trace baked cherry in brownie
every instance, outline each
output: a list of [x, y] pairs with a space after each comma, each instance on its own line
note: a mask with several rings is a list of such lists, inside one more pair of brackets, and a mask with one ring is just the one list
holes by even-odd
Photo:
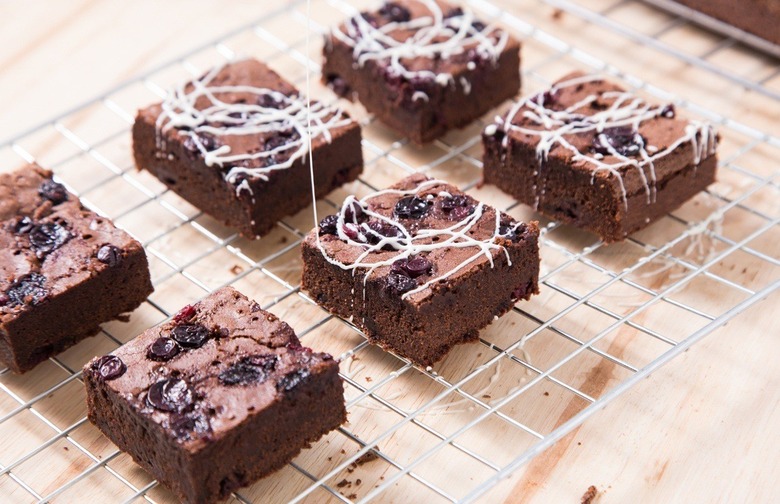
[[279, 469], [311, 443], [346, 420], [342, 381], [338, 375], [338, 363], [328, 354], [315, 352], [302, 346], [291, 327], [232, 288], [226, 286], [197, 303], [184, 307], [172, 320], [146, 331], [109, 355], [95, 358], [83, 368], [90, 420], [122, 450], [130, 454], [137, 463], [174, 492], [184, 503], [210, 503], [227, 497], [231, 492]]
[[607, 242], [619, 241], [678, 207], [715, 180], [717, 136], [709, 124], [679, 118], [673, 105], [650, 103], [599, 76], [575, 72], [558, 81], [548, 90], [522, 99], [505, 115], [486, 127], [483, 133], [484, 155], [484, 182], [492, 184], [551, 218], [590, 230]]
[[326, 217], [302, 242], [304, 264], [302, 286], [319, 304], [336, 315], [347, 318], [363, 330], [370, 342], [391, 350], [420, 365], [429, 365], [439, 360], [456, 344], [476, 339], [480, 330], [512, 308], [516, 302], [538, 292], [539, 255], [537, 222], [522, 223], [479, 202], [446, 182], [414, 174], [390, 188], [359, 199], [349, 196], [336, 215]]
[[[201, 77], [171, 91], [165, 101], [139, 111], [133, 129], [133, 150], [137, 166], [152, 173], [171, 189], [197, 207], [227, 225], [236, 228], [246, 237], [254, 238], [268, 233], [279, 219], [295, 213], [311, 204], [311, 180], [307, 149], [307, 101], [295, 88], [263, 63], [249, 59], [214, 68]], [[344, 111], [312, 101], [312, 153], [314, 165], [316, 196], [321, 197], [343, 184], [356, 179], [363, 167], [360, 128]]]
[[474, 17], [471, 11], [448, 3], [430, 0], [401, 0], [384, 3], [377, 11], [361, 13], [338, 26], [327, 36], [324, 50], [323, 79], [338, 95], [357, 99], [383, 122], [417, 144], [428, 142], [454, 128], [463, 127], [503, 101], [516, 95], [520, 86], [520, 44], [501, 29], [487, 25]]
[[52, 173], [36, 165], [27, 165], [11, 173], [0, 174], [0, 275], [0, 364], [20, 374], [32, 368], [37, 364], [100, 330], [100, 325], [136, 308], [152, 291], [146, 256], [141, 245], [106, 219], [84, 208], [76, 197], [51, 178]]

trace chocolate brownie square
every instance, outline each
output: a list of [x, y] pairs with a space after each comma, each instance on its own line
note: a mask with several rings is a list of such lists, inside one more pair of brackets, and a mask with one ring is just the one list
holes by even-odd
[[[195, 206], [228, 226], [236, 228], [246, 237], [253, 238], [269, 233], [279, 219], [297, 212], [311, 204], [311, 180], [307, 142], [309, 118], [306, 98], [292, 85], [259, 61], [248, 59], [214, 68], [199, 78], [172, 90], [164, 101], [139, 111], [133, 127], [133, 151], [137, 167], [150, 171], [167, 186]], [[360, 126], [341, 110], [313, 100], [311, 107], [311, 144], [317, 197], [321, 197], [345, 183], [356, 179], [363, 167]]]
[[456, 344], [477, 339], [480, 330], [511, 309], [519, 299], [528, 299], [538, 291], [539, 255], [537, 222], [522, 223], [476, 200], [443, 181], [430, 179], [422, 175], [413, 175], [391, 187], [359, 199], [349, 196], [336, 215], [327, 216], [303, 239], [302, 250], [304, 264], [302, 286], [319, 304], [334, 314], [347, 318], [363, 330], [370, 342], [391, 350], [420, 365], [430, 365], [439, 360]]
[[492, 184], [551, 218], [592, 231], [607, 243], [621, 240], [673, 210], [714, 182], [717, 164], [716, 151], [718, 138], [710, 124], [678, 118], [674, 106], [652, 104], [600, 76], [575, 72], [560, 80], [544, 92], [522, 99], [505, 115], [486, 127], [483, 133], [484, 155], [484, 182]]
[[84, 339], [99, 332], [100, 325], [135, 309], [153, 291], [146, 256], [141, 244], [103, 217], [83, 207], [78, 198], [52, 179], [52, 173], [36, 165], [27, 165], [13, 172], [0, 174], [0, 312], [0, 366], [6, 366], [16, 373], [22, 373], [31, 369], [37, 364]]
[[83, 368], [89, 419], [122, 450], [130, 454], [137, 463], [170, 489], [184, 502], [193, 504], [214, 502], [284, 466], [304, 448], [346, 420], [342, 381], [338, 374], [338, 364], [330, 355], [302, 347], [291, 327], [234, 289], [226, 286], [197, 303], [184, 308], [171, 320], [148, 330], [109, 355], [95, 358]]
[[335, 28], [326, 38], [324, 50], [323, 79], [336, 93], [349, 98], [356, 97], [368, 111], [390, 127], [418, 144], [429, 142], [454, 128], [463, 127], [503, 101], [516, 95], [520, 86], [520, 44], [503, 30], [476, 19], [471, 11], [441, 1], [425, 0], [401, 0], [386, 3], [377, 11], [361, 13]]

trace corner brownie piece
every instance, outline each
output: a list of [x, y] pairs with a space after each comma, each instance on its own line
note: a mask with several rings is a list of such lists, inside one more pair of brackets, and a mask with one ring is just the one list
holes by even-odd
[[526, 299], [538, 292], [539, 256], [537, 223], [518, 223], [509, 216], [479, 202], [443, 181], [429, 179], [422, 175], [412, 175], [388, 189], [357, 199], [351, 196], [346, 199], [338, 214], [326, 217], [303, 239], [302, 250], [304, 264], [302, 286], [319, 304], [336, 315], [348, 318], [365, 332], [370, 342], [394, 351], [420, 365], [430, 365], [442, 358], [454, 345], [476, 339], [480, 330], [511, 309], [519, 299]]
[[715, 181], [717, 136], [709, 124], [676, 118], [674, 105], [653, 105], [599, 76], [575, 72], [558, 81], [547, 91], [520, 100], [507, 114], [486, 127], [483, 133], [484, 155], [484, 182], [492, 184], [551, 218], [592, 231], [607, 243], [621, 240], [676, 208]]
[[346, 420], [346, 413], [338, 364], [330, 355], [302, 347], [291, 327], [232, 288], [226, 286], [196, 304], [183, 308], [172, 320], [146, 331], [109, 355], [94, 358], [84, 369], [89, 419], [122, 450], [130, 454], [137, 463], [169, 488], [184, 502], [192, 504], [214, 502], [280, 468], [311, 443]]
[[[137, 167], [149, 171], [175, 192], [206, 213], [250, 238], [267, 234], [280, 218], [295, 213], [311, 204], [311, 180], [307, 141], [307, 101], [294, 87], [265, 65], [255, 60], [248, 59], [214, 68], [200, 78], [170, 91], [164, 102], [139, 110], [133, 129], [133, 149]], [[311, 105], [311, 139], [317, 197], [321, 197], [343, 184], [356, 179], [363, 167], [360, 126], [341, 110], [313, 101]]]
[[99, 332], [100, 325], [136, 308], [152, 291], [147, 259], [142, 246], [125, 232], [116, 228], [109, 220], [83, 208], [77, 197], [52, 180], [52, 173], [36, 165], [27, 165], [14, 172], [0, 174], [0, 304], [0, 366], [6, 366], [17, 373], [23, 373], [39, 363], [82, 340]]
[[520, 86], [520, 44], [503, 30], [478, 21], [471, 11], [440, 1], [426, 0], [401, 0], [385, 3], [378, 11], [361, 13], [337, 27], [327, 36], [324, 51], [323, 79], [337, 93], [346, 97], [357, 97], [366, 109], [390, 127], [419, 144], [431, 141], [453, 128], [463, 127], [503, 101], [516, 95]]

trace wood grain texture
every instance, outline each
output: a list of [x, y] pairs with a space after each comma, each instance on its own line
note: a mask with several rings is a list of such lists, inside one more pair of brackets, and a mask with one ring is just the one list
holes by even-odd
[[[595, 502], [770, 502], [778, 489], [780, 422], [780, 328], [773, 313], [780, 305], [777, 292], [673, 360], [482, 497], [481, 502], [533, 503], [578, 502], [591, 484], [599, 491]], [[101, 159], [84, 153], [51, 126], [19, 141], [21, 145], [102, 211], [146, 244], [157, 289], [150, 299], [170, 312], [227, 282], [259, 301], [306, 335], [303, 343], [338, 355], [360, 345], [361, 336], [287, 290], [270, 276], [298, 285], [301, 267], [295, 233], [280, 227], [258, 242], [241, 239], [169, 192], [148, 174], [133, 171], [127, 119], [98, 104], [65, 117], [63, 124], [124, 174], [117, 177]], [[17, 0], [0, 3], [0, 16], [7, 21], [0, 33], [0, 139], [11, 137], [257, 17], [279, 2], [182, 0], [121, 2]], [[16, 414], [20, 404], [49, 391], [94, 355], [114, 350], [117, 343], [100, 334], [23, 376], [0, 375], [0, 426], [0, 465], [15, 464], [12, 474], [42, 497], [86, 471], [91, 471], [52, 502], [121, 502], [133, 494], [117, 475], [139, 488], [152, 480], [83, 419], [86, 413], [81, 382], [74, 378]], [[531, 0], [493, 0], [527, 22], [661, 88], [758, 129], [778, 134], [779, 104], [720, 79]], [[458, 499], [494, 473], [462, 449], [502, 466], [536, 441], [511, 423], [516, 421], [546, 434], [587, 406], [587, 400], [552, 382], [542, 381], [502, 407], [499, 412], [458, 436], [459, 449], [447, 445], [413, 471]], [[745, 205], [775, 219], [780, 213], [777, 185], [780, 148], [762, 144], [745, 151], [752, 139], [729, 130], [721, 144], [721, 158], [774, 181], [775, 187], [758, 187], [755, 178], [725, 169], [709, 195], [702, 194], [636, 238], [660, 246], [686, 230], [683, 221], [700, 222], [724, 204], [718, 199], [746, 196]], [[365, 127], [367, 171], [363, 180], [382, 188], [407, 174], [401, 166], [426, 167], [428, 173], [462, 186], [479, 179], [479, 144], [438, 164], [446, 153], [441, 143], [420, 148], [396, 144], [392, 160], [377, 155], [399, 139], [379, 123]], [[375, 347], [362, 348], [342, 363], [342, 371], [362, 387], [378, 386], [376, 396], [409, 413], [435, 398], [444, 386]], [[478, 418], [480, 409], [460, 397], [449, 396], [378, 444], [383, 453], [401, 465], [409, 463], [441, 441], [431, 431], [447, 436]], [[514, 356], [547, 371], [577, 347], [560, 333], [586, 340], [610, 327], [615, 320], [584, 304], [535, 336]], [[553, 275], [541, 295], [517, 307], [544, 322], [573, 303], [563, 290], [583, 296], [607, 281], [607, 276], [578, 261]], [[594, 399], [601, 396], [632, 373], [594, 353], [585, 351], [552, 375]], [[593, 346], [638, 368], [653, 360], [670, 346], [621, 323]], [[370, 441], [398, 424], [402, 416], [348, 385], [347, 398], [352, 401], [347, 431]], [[709, 314], [720, 314], [746, 297], [745, 293], [700, 275], [667, 297]], [[464, 391], [490, 405], [533, 380], [535, 375], [506, 359], [464, 386]], [[755, 291], [780, 277], [780, 269], [754, 255], [738, 250], [709, 267], [714, 274]], [[524, 41], [523, 66], [536, 72], [524, 82], [524, 92], [532, 92], [582, 64], [534, 39]], [[633, 317], [631, 322], [679, 341], [708, 321], [663, 300]], [[232, 50], [266, 59], [279, 72], [302, 87], [305, 70], [299, 58], [283, 53], [266, 38], [243, 32], [227, 40]], [[320, 478], [361, 448], [341, 434], [332, 433], [296, 458], [296, 465]], [[327, 482], [337, 491], [360, 498], [398, 473], [393, 465], [381, 459], [340, 471]], [[669, 16], [633, 1], [591, 0], [582, 3], [652, 34], [664, 28]], [[258, 502], [285, 502], [311, 483], [301, 472], [289, 467], [241, 493]], [[780, 90], [777, 62], [736, 47], [718, 50], [712, 58], [744, 74], [767, 76], [767, 85]], [[459, 347], [433, 368], [443, 380], [455, 382], [493, 357], [493, 351], [477, 344]], [[617, 282], [591, 300], [621, 317], [651, 298], [645, 291]], [[481, 334], [487, 342], [503, 348], [540, 325], [529, 317], [511, 312]], [[634, 242], [598, 247], [587, 258], [613, 272], [634, 265], [648, 252]], [[305, 6], [262, 26], [277, 44], [293, 44], [303, 55]], [[413, 478], [404, 477], [380, 495], [378, 502], [440, 502], [441, 497]], [[737, 242], [762, 227], [767, 220], [735, 207], [718, 223], [721, 235]], [[685, 270], [659, 260], [639, 269], [630, 280], [658, 292], [676, 281]], [[165, 317], [146, 303], [125, 322], [108, 323], [106, 330], [122, 343]], [[663, 32], [663, 40], [698, 53], [712, 49], [718, 38], [683, 24]], [[108, 97], [129, 114], [156, 99], [153, 86], [134, 85]], [[725, 243], [685, 239], [671, 251], [677, 257], [700, 263], [707, 253], [727, 250]], [[477, 198], [525, 219], [535, 216], [493, 187], [469, 190]], [[581, 250], [595, 241], [592, 235], [560, 227], [549, 236], [568, 250]], [[15, 479], [0, 475], [0, 502], [24, 503], [37, 501]], [[749, 243], [755, 252], [780, 257], [780, 231], [776, 226]], [[315, 23], [327, 27], [343, 17], [335, 1], [314, 0]], [[150, 77], [157, 86], [167, 87], [192, 74], [178, 64]], [[567, 263], [568, 257], [557, 248], [542, 249], [544, 272]], [[444, 143], [455, 146], [481, 131], [479, 123], [445, 136]], [[221, 60], [212, 47], [187, 60], [200, 70]], [[311, 227], [311, 208], [284, 221], [289, 228], [306, 232]], [[0, 153], [0, 169], [13, 168], [22, 158], [8, 149]], [[368, 189], [357, 182], [335, 192], [331, 202]], [[154, 486], [147, 495], [156, 502], [173, 502], [166, 489]], [[336, 501], [321, 488], [310, 495], [306, 502]], [[217, 246], [201, 230], [230, 241], [231, 250]], [[71, 434], [35, 451], [57, 434], [52, 425]], [[330, 93], [314, 81], [313, 95], [330, 99]], [[346, 106], [358, 119], [368, 119], [359, 105]], [[309, 53], [316, 58], [322, 43], [315, 35]], [[275, 256], [260, 272], [253, 261]], [[84, 451], [108, 462], [101, 468]], [[181, 216], [193, 217], [197, 226], [182, 223]], [[320, 214], [333, 207], [318, 201]], [[357, 0], [360, 9], [376, 2]]]

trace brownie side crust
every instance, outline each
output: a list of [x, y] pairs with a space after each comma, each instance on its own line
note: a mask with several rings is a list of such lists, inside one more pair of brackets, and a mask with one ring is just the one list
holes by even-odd
[[338, 363], [329, 356], [303, 347], [289, 326], [231, 288], [222, 288], [195, 305], [185, 307], [169, 322], [148, 330], [110, 355], [93, 359], [84, 369], [89, 418], [105, 434], [140, 465], [167, 486], [184, 502], [207, 503], [224, 499], [233, 491], [275, 471], [290, 461], [302, 449], [346, 420], [342, 382], [338, 375]]
[[153, 290], [146, 256], [141, 245], [106, 219], [82, 207], [78, 199], [52, 180], [50, 172], [35, 165], [28, 165], [14, 172], [0, 175], [0, 268], [3, 274], [0, 280], [0, 363], [17, 373], [28, 371], [41, 362], [100, 330], [100, 325], [137, 308]]
[[[388, 58], [376, 57], [380, 50], [375, 45], [366, 48], [364, 39], [375, 39], [382, 29], [398, 40], [406, 40], [417, 32], [413, 29], [404, 28], [406, 22], [431, 16], [431, 11], [421, 2], [414, 0], [387, 3], [377, 11], [363, 13], [338, 26], [326, 39], [324, 50], [323, 81], [341, 96], [358, 100], [385, 124], [419, 144], [434, 140], [452, 129], [465, 126], [498, 104], [516, 95], [520, 87], [520, 44], [500, 30], [491, 29], [459, 8], [443, 2], [436, 3], [444, 16], [444, 23], [471, 23], [474, 31], [469, 39], [447, 47], [445, 34], [435, 38], [440, 55], [432, 56], [434, 49], [421, 47], [402, 62], [406, 74], [399, 74]], [[478, 32], [496, 40], [495, 55], [473, 42]], [[399, 27], [391, 30], [387, 25]]]
[[[342, 232], [332, 230], [333, 217], [328, 217], [303, 240], [302, 249], [304, 265], [302, 287], [322, 306], [334, 314], [349, 319], [364, 331], [370, 342], [408, 358], [417, 364], [427, 366], [439, 361], [454, 345], [476, 339], [480, 330], [512, 308], [519, 299], [527, 299], [538, 292], [539, 257], [538, 242], [539, 229], [536, 223], [519, 223], [489, 207], [483, 206], [451, 185], [415, 174], [388, 189], [362, 199], [361, 215], [351, 222], [357, 200], [348, 200], [340, 211]], [[436, 246], [436, 242], [447, 239], [440, 231], [452, 227], [461, 220], [465, 224], [457, 227], [476, 241], [494, 244], [488, 256], [479, 253], [479, 247]], [[376, 229], [380, 236], [399, 238], [393, 230], [398, 225], [411, 234], [419, 251], [409, 255], [411, 247], [403, 246], [396, 250], [383, 245], [369, 230]], [[398, 217], [396, 209], [415, 197], [419, 197], [417, 209], [428, 208], [424, 212]], [[375, 223], [382, 221], [377, 215], [389, 218], [384, 229]], [[477, 219], [466, 225], [475, 212], [480, 212]], [[359, 262], [366, 265], [353, 270], [349, 268]], [[358, 234], [354, 240], [348, 238], [357, 228]], [[370, 254], [361, 257], [368, 245]]]
[[[592, 231], [607, 243], [621, 240], [678, 207], [715, 180], [717, 138], [708, 125], [677, 119], [673, 106], [656, 106], [648, 104], [599, 77], [576, 73], [562, 79], [546, 92], [522, 100], [499, 121], [488, 126], [483, 133], [483, 179], [550, 218]], [[540, 126], [539, 113], [547, 114], [548, 127]], [[581, 105], [573, 114], [562, 111], [577, 104]], [[613, 121], [609, 116], [615, 108], [621, 119]], [[630, 125], [635, 121], [639, 126], [638, 130]]]
[[740, 2], [735, 2], [731, 0], [675, 0], [676, 2], [687, 6], [776, 44], [780, 44], [780, 31], [778, 27], [780, 20], [780, 3], [774, 0], [744, 0]]
[[[237, 228], [244, 236], [252, 238], [267, 234], [279, 219], [295, 213], [311, 204], [311, 181], [308, 157], [303, 147], [305, 130], [305, 102], [294, 87], [265, 65], [255, 60], [244, 60], [214, 70], [202, 78], [208, 87], [231, 90], [214, 94], [225, 104], [224, 111], [234, 123], [221, 123], [222, 116], [208, 117], [194, 129], [173, 120], [184, 121], [178, 116], [164, 113], [172, 104], [155, 104], [139, 111], [133, 127], [133, 152], [138, 167], [150, 171], [167, 186], [195, 206], [229, 226]], [[312, 142], [316, 196], [322, 197], [341, 185], [356, 179], [363, 167], [360, 126], [339, 109], [330, 109], [315, 101], [313, 110], [326, 126], [314, 131]], [[209, 107], [212, 103], [201, 95], [193, 102], [196, 109]], [[185, 96], [194, 89], [189, 83], [181, 93]], [[252, 87], [253, 91], [234, 91], [239, 86]], [[269, 131], [256, 131], [254, 127], [261, 127]], [[218, 149], [230, 149], [226, 154]], [[174, 104], [182, 104], [172, 98]]]

